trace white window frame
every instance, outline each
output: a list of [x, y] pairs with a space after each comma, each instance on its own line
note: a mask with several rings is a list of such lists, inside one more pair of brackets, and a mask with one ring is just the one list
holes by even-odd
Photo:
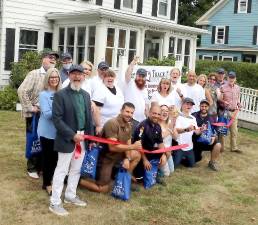
[[164, 2], [164, 0], [158, 0], [158, 2], [157, 13], [158, 17], [166, 19], [170, 19], [170, 15], [171, 5], [171, 0], [167, 0], [167, 15], [166, 16], [164, 15], [159, 14], [159, 10], [160, 2]]
[[202, 60], [209, 60], [213, 61], [213, 56], [211, 55], [203, 55], [202, 58]]
[[233, 63], [233, 56], [222, 56], [222, 61], [230, 61], [228, 60], [224, 60], [226, 59], [230, 59]]
[[[238, 13], [247, 13], [248, 5], [248, 0], [238, 0]], [[240, 11], [241, 7], [241, 2], [244, 3], [246, 3], [245, 10], [244, 11]]]
[[121, 6], [120, 4], [120, 9], [131, 12], [136, 12], [137, 6], [137, 0], [132, 0], [133, 2], [133, 8], [124, 7], [123, 3], [124, 1], [125, 0], [121, 0], [121, 4], [120, 2]]
[[[226, 27], [224, 26], [216, 26], [215, 39], [215, 44], [224, 44], [225, 43], [225, 39]], [[218, 39], [218, 30], [221, 29], [223, 28], [224, 32], [223, 30], [223, 39]], [[223, 40], [221, 42], [217, 40]]]

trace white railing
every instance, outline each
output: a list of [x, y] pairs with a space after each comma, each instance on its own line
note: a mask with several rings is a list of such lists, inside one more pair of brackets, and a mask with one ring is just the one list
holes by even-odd
[[239, 118], [243, 120], [246, 120], [251, 122], [258, 123], [258, 90], [247, 88], [241, 87], [240, 90], [240, 100], [242, 107], [242, 108], [239, 114]]

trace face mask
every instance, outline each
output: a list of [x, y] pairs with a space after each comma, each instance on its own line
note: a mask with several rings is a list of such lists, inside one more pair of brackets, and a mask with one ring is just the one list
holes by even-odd
[[68, 63], [70, 64], [64, 64], [63, 67], [65, 70], [69, 70], [72, 65], [72, 63]]

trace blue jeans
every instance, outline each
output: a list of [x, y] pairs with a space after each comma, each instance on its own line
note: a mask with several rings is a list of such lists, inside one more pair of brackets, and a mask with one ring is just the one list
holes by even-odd
[[175, 151], [173, 155], [174, 164], [175, 168], [179, 166], [179, 165], [182, 161], [184, 158], [187, 162], [187, 166], [189, 167], [193, 167], [195, 163], [195, 158], [194, 154], [193, 149], [187, 151], [179, 150]]

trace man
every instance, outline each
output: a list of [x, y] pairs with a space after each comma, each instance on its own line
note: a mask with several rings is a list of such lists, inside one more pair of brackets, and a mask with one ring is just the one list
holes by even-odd
[[192, 108], [192, 113], [199, 111], [199, 107], [198, 107], [202, 99], [205, 99], [205, 90], [200, 85], [196, 83], [197, 79], [196, 73], [193, 71], [189, 71], [187, 75], [187, 83], [186, 83], [182, 86], [184, 86], [185, 96], [183, 97], [186, 97], [191, 98], [194, 102], [194, 104]]
[[[211, 143], [209, 145], [197, 142], [197, 140], [200, 135], [198, 135], [194, 134], [193, 139], [194, 148], [193, 148], [195, 156], [195, 161], [197, 162], [201, 160], [202, 158], [202, 151], [210, 151], [211, 155], [210, 160], [208, 165], [211, 170], [218, 171], [219, 169], [218, 163], [217, 161], [219, 157], [221, 146], [220, 142], [218, 144], [218, 139], [215, 131], [213, 127], [211, 127], [212, 129], [212, 134]], [[208, 114], [209, 106], [209, 102], [205, 99], [200, 102], [200, 111], [193, 113], [193, 115], [196, 119], [198, 127], [202, 127], [204, 132], [208, 127], [208, 123], [211, 125], [213, 121], [211, 117]]]
[[[165, 148], [163, 141], [161, 128], [159, 124], [159, 120], [161, 115], [161, 110], [160, 106], [156, 104], [152, 104], [151, 108], [150, 109], [148, 118], [144, 120], [138, 124], [135, 131], [133, 135], [133, 142], [141, 140], [142, 145], [144, 149], [151, 151], [163, 148]], [[159, 167], [161, 167], [165, 165], [167, 161], [167, 159], [165, 153], [157, 154], [149, 154], [141, 153], [141, 159], [142, 157], [141, 163], [138, 167], [136, 173], [137, 171], [137, 177], [141, 177], [143, 174], [143, 169], [148, 170], [150, 170], [152, 166], [151, 165], [150, 160], [155, 159], [159, 159]], [[163, 180], [159, 177], [157, 177], [157, 183], [165, 184]]]
[[[237, 127], [238, 123], [236, 111], [237, 110], [241, 108], [240, 97], [240, 88], [236, 83], [236, 74], [233, 70], [228, 73], [228, 78], [226, 83], [225, 84], [221, 86], [221, 103], [223, 107], [229, 111], [229, 115], [231, 118], [235, 117], [233, 122], [231, 126], [229, 127], [230, 133], [230, 148], [231, 152], [242, 153], [237, 144], [238, 127], [237, 129]], [[225, 136], [220, 135], [220, 139], [222, 146], [222, 152], [224, 149]]]
[[61, 56], [62, 70], [61, 68], [60, 73], [62, 84], [68, 77], [70, 67], [71, 69], [72, 63], [72, 58], [71, 54], [67, 52], [68, 53], [63, 53]]
[[[84, 79], [83, 67], [79, 65], [72, 65], [69, 74], [70, 83], [66, 88], [62, 89], [54, 95], [53, 106], [53, 121], [57, 131], [57, 133], [54, 145], [54, 150], [58, 152], [58, 160], [53, 179], [52, 188], [52, 195], [50, 199], [50, 203], [49, 210], [54, 213], [61, 216], [68, 215], [68, 212], [63, 208], [61, 198], [65, 177], [68, 173], [68, 179], [65, 194], [64, 202], [74, 204], [80, 206], [86, 206], [86, 202], [80, 200], [76, 193], [78, 183], [80, 176], [80, 171], [85, 152], [85, 148], [88, 143], [84, 141], [84, 134], [93, 134], [93, 127], [91, 115], [91, 101], [88, 93], [81, 89], [81, 86]], [[81, 151], [75, 149], [75, 144], [81, 146]]]
[[193, 167], [195, 163], [195, 159], [193, 150], [193, 146], [192, 137], [194, 133], [199, 134], [200, 134], [200, 130], [198, 128], [196, 120], [191, 114], [192, 109], [195, 103], [194, 103], [193, 99], [187, 97], [183, 99], [181, 111], [176, 121], [175, 127], [178, 133], [177, 141], [179, 145], [184, 144], [188, 144], [188, 146], [182, 149], [175, 151], [173, 156], [174, 164], [175, 168], [179, 166], [179, 165], [185, 157], [186, 162], [189, 167]]
[[225, 70], [223, 68], [219, 68], [217, 71], [216, 81], [216, 85], [219, 89], [222, 85], [224, 85], [226, 81], [225, 80]]
[[[31, 133], [32, 129], [32, 116], [36, 113], [36, 121], [38, 122], [40, 110], [39, 105], [39, 92], [43, 90], [43, 81], [45, 76], [48, 69], [55, 67], [56, 61], [60, 56], [56, 53], [51, 51], [47, 51], [42, 53], [42, 64], [40, 68], [29, 72], [22, 83], [18, 89], [18, 94], [22, 107], [23, 115], [26, 120], [26, 131]], [[31, 178], [38, 179], [39, 177], [38, 173], [41, 169], [41, 158], [40, 154], [31, 157], [27, 161], [27, 170], [28, 174]]]
[[147, 72], [144, 68], [139, 68], [136, 73], [136, 76], [135, 80], [131, 80], [131, 75], [133, 71], [134, 66], [137, 64], [138, 59], [136, 56], [133, 61], [130, 64], [125, 74], [125, 81], [126, 83], [124, 89], [123, 87], [125, 100], [126, 101], [133, 103], [135, 107], [135, 110], [133, 118], [137, 121], [137, 123], [145, 119], [147, 114], [148, 114], [148, 95], [147, 91], [145, 87], [146, 81]]
[[141, 156], [137, 150], [140, 150], [142, 147], [140, 141], [131, 144], [131, 130], [132, 130], [130, 121], [132, 119], [135, 107], [132, 103], [127, 102], [123, 104], [120, 114], [115, 118], [111, 119], [105, 123], [102, 133], [104, 138], [108, 138], [114, 140], [124, 143], [124, 144], [113, 145], [111, 144], [105, 145], [104, 150], [101, 152], [99, 161], [100, 165], [100, 168], [97, 180], [96, 182], [84, 179], [81, 179], [80, 184], [84, 187], [92, 191], [97, 192], [102, 192], [104, 193], [110, 191], [111, 178], [112, 170], [115, 165], [121, 162], [123, 167], [132, 173], [134, 169], [140, 160]]

